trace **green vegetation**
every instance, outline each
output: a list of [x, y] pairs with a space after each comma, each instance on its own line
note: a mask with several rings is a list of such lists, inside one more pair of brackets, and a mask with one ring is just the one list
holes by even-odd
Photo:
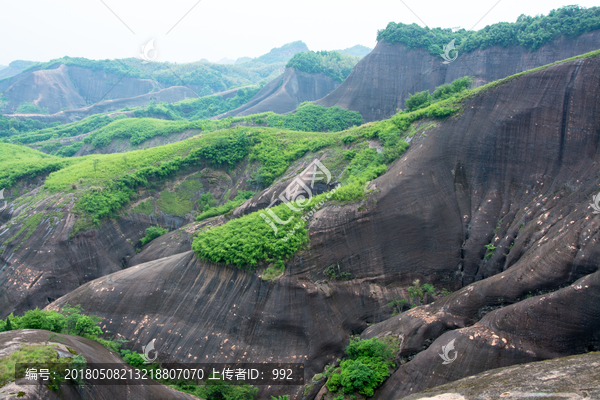
[[242, 204], [248, 199], [254, 196], [255, 192], [251, 191], [240, 191], [237, 196], [233, 199], [220, 206], [215, 207], [208, 202], [211, 200], [214, 202], [214, 199], [206, 199], [206, 204], [203, 199], [203, 204], [207, 205], [203, 207], [202, 213], [196, 217], [196, 221], [201, 221], [208, 218], [212, 217], [226, 214], [234, 210]]
[[[247, 384], [239, 383], [232, 383], [226, 380], [218, 373], [210, 374], [211, 379], [207, 379], [203, 385], [194, 380], [175, 380], [160, 378], [155, 378], [156, 381], [171, 387], [177, 390], [197, 396], [207, 400], [255, 400], [258, 389]], [[143, 359], [139, 353], [126, 350], [119, 351], [125, 362], [135, 368], [145, 371], [154, 370], [152, 376], [157, 377], [156, 373], [160, 366], [159, 363], [145, 364]]]
[[0, 143], [0, 164], [2, 164], [2, 169], [0, 169], [0, 188], [10, 188], [21, 179], [31, 179], [63, 168], [73, 163], [69, 160], [65, 160], [55, 157], [53, 157], [27, 147], [4, 143]]
[[406, 305], [407, 301], [406, 299], [402, 299], [398, 297], [397, 297], [393, 299], [385, 306], [391, 307], [393, 315], [397, 315], [403, 312]]
[[274, 262], [288, 258], [308, 241], [307, 230], [302, 227], [297, 228], [300, 234], [294, 235], [289, 241], [281, 241], [282, 237], [293, 229], [295, 224], [300, 224], [301, 218], [285, 205], [280, 205], [271, 209], [283, 220], [293, 219], [286, 225], [281, 225], [277, 234], [273, 232], [272, 228], [261, 218], [260, 213], [253, 213], [230, 221], [224, 225], [212, 228], [199, 234], [195, 239], [192, 245], [193, 249], [200, 258], [214, 262], [222, 262], [233, 265], [237, 265], [243, 268], [254, 269], [260, 261]]
[[52, 224], [54, 224], [58, 221], [62, 219], [64, 215], [62, 212], [53, 212], [46, 214], [42, 213], [38, 213], [28, 218], [24, 221], [20, 230], [13, 236], [2, 243], [2, 246], [5, 246], [17, 238], [23, 233], [25, 232], [25, 234], [21, 240], [19, 245], [16, 246], [13, 251], [17, 251], [23, 243], [27, 241], [33, 234], [37, 229], [42, 221], [47, 221]]
[[38, 106], [30, 102], [25, 102], [20, 104], [17, 108], [14, 113], [17, 114], [48, 114], [48, 110], [46, 109], [42, 109]]
[[484, 246], [486, 249], [485, 259], [487, 260], [491, 258], [496, 248], [496, 246], [493, 246], [490, 242], [490, 244]]
[[[25, 376], [25, 370], [20, 369], [16, 370], [16, 363], [44, 363], [48, 369], [50, 382], [47, 386], [52, 390], [58, 390], [61, 384], [68, 381], [64, 378], [66, 368], [84, 369], [87, 364], [85, 359], [80, 355], [76, 355], [72, 357], [59, 357], [55, 347], [46, 345], [25, 345], [9, 355], [0, 358], [0, 388], [5, 383], [14, 379], [15, 376]], [[82, 380], [79, 379], [70, 381], [78, 385], [82, 385]]]
[[183, 190], [179, 190], [174, 193], [167, 190], [160, 192], [160, 198], [156, 202], [158, 208], [166, 214], [181, 216], [191, 213], [193, 206], [189, 192]]
[[541, 15], [533, 17], [521, 15], [515, 23], [502, 22], [490, 25], [478, 31], [468, 31], [464, 29], [454, 32], [450, 29], [421, 27], [417, 24], [389, 23], [386, 29], [378, 31], [377, 40], [392, 43], [399, 43], [405, 45], [408, 49], [417, 48], [427, 49], [431, 54], [437, 56], [443, 52], [443, 47], [454, 39], [456, 50], [460, 53], [470, 52], [477, 49], [483, 49], [494, 46], [522, 46], [532, 51], [560, 36], [577, 37], [585, 33], [600, 29], [600, 7], [585, 8], [573, 5], [550, 11], [547, 16]]
[[242, 85], [256, 84], [261, 81], [273, 79], [279, 71], [295, 53], [309, 50], [303, 42], [293, 42], [278, 48], [272, 49], [269, 53], [243, 64], [235, 65], [214, 64], [202, 61], [182, 64], [176, 64], [161, 62], [142, 64], [141, 60], [133, 58], [114, 60], [92, 60], [76, 57], [65, 57], [33, 65], [24, 71], [54, 68], [59, 63], [69, 66], [74, 66], [91, 69], [95, 71], [101, 70], [109, 74], [114, 74], [118, 79], [126, 75], [131, 78], [149, 79], [153, 78], [165, 87], [181, 85], [183, 81], [201, 96], [206, 96]]
[[342, 271], [338, 263], [337, 265], [337, 269], [335, 265], [331, 265], [323, 271], [323, 275], [327, 277], [327, 279], [332, 280], [350, 280], [351, 278], [351, 273]]
[[274, 280], [281, 276], [285, 271], [285, 265], [282, 260], [278, 260], [278, 261], [266, 268], [263, 273], [261, 279], [265, 281]]
[[146, 235], [142, 238], [140, 240], [142, 246], [144, 246], [148, 243], [157, 238], [167, 233], [168, 231], [167, 229], [157, 226], [155, 227], [150, 227], [146, 229]]
[[413, 94], [409, 94], [409, 98], [405, 100], [408, 111], [412, 111], [429, 106], [430, 105], [439, 101], [447, 99], [466, 90], [472, 84], [472, 79], [466, 76], [455, 80], [452, 83], [446, 84], [436, 87], [432, 95], [427, 90]]
[[325, 136], [317, 136], [314, 138], [303, 138], [299, 137], [295, 140], [283, 140], [271, 135], [260, 135], [257, 139], [258, 144], [255, 145], [250, 153], [249, 161], [259, 161], [262, 165], [252, 177], [253, 183], [263, 186], [267, 186], [271, 184], [275, 178], [283, 174], [291, 162], [301, 157], [308, 152], [315, 152], [327, 146], [333, 145], [335, 141], [333, 138]]
[[309, 51], [295, 54], [287, 64], [286, 67], [313, 74], [323, 73], [323, 74], [341, 82], [349, 75], [352, 69], [358, 62], [361, 58], [343, 54], [336, 51]]
[[410, 298], [416, 302], [418, 300], [419, 304], [423, 302], [425, 293], [429, 293], [432, 296], [435, 292], [433, 285], [427, 283], [422, 285], [421, 284], [419, 279], [413, 280], [413, 285], [408, 287], [408, 291]]
[[[99, 128], [107, 125], [117, 119], [125, 118], [125, 115], [120, 115], [114, 118], [114, 119], [106, 115], [93, 115], [79, 121], [62, 125], [58, 123], [54, 123], [49, 127], [26, 122], [31, 120], [19, 121], [14, 118], [9, 120], [0, 116], [0, 137], [7, 137], [11, 142], [15, 143], [28, 144], [41, 142], [46, 140], [76, 136], [87, 133]], [[15, 130], [11, 129], [15, 126]]]
[[192, 121], [202, 119], [207, 119], [234, 109], [248, 102], [261, 88], [260, 86], [253, 86], [255, 87], [241, 88], [237, 91], [236, 96], [226, 99], [219, 95], [215, 95], [192, 99], [188, 99], [174, 103], [151, 103], [148, 107], [135, 109], [133, 114], [137, 117], [144, 117], [163, 118], [171, 120], [180, 120], [184, 119]]
[[294, 113], [283, 115], [273, 114], [267, 118], [267, 126], [284, 128], [292, 130], [319, 132], [331, 131], [331, 132], [344, 130], [350, 127], [362, 125], [363, 121], [362, 117], [358, 112], [347, 110], [337, 106], [327, 108], [322, 106], [313, 104], [307, 102], [299, 105], [297, 109]]
[[139, 213], [143, 213], [149, 215], [154, 211], [154, 205], [152, 201], [153, 200], [147, 200], [143, 202], [142, 202], [133, 208], [132, 209], [133, 212]]
[[434, 294], [435, 291], [433, 286], [431, 284], [427, 284], [421, 285], [420, 281], [421, 280], [417, 279], [413, 281], [413, 285], [408, 287], [408, 292], [411, 299], [417, 300], [422, 303], [424, 298], [425, 293]]
[[346, 394], [357, 393], [363, 394], [368, 397], [373, 396], [375, 390], [389, 375], [389, 369], [394, 367], [393, 360], [396, 354], [399, 350], [399, 342], [397, 338], [393, 336], [388, 336], [384, 338], [374, 338], [366, 340], [362, 340], [356, 337], [350, 338], [350, 343], [346, 349], [347, 358], [340, 363], [340, 367], [336, 369], [329, 378], [326, 384], [328, 388], [331, 392], [335, 393], [341, 390]]

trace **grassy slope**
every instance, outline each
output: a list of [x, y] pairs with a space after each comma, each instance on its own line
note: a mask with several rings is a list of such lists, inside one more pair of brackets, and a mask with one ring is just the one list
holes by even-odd
[[[531, 72], [545, 69], [557, 62], [499, 80], [478, 88], [465, 91], [456, 96], [412, 112], [401, 112], [387, 120], [367, 124], [341, 132], [325, 133], [296, 132], [283, 129], [242, 127], [219, 130], [173, 144], [121, 154], [94, 155], [73, 159], [58, 159], [23, 147], [0, 143], [1, 163], [21, 172], [13, 178], [19, 179], [28, 176], [22, 172], [44, 163], [54, 163], [59, 170], [50, 174], [46, 180], [44, 188], [51, 193], [55, 192], [72, 193], [79, 199], [99, 193], [98, 189], [120, 190], [114, 184], [120, 180], [127, 179], [149, 167], [159, 168], [169, 165], [173, 168], [160, 179], [166, 179], [185, 163], [180, 161], [195, 151], [205, 149], [233, 135], [242, 133], [253, 140], [248, 152], [250, 159], [260, 163], [266, 186], [284, 172], [291, 163], [308, 152], [327, 150], [347, 157], [348, 168], [340, 180], [345, 185], [332, 197], [325, 201], [356, 201], [364, 196], [364, 187], [367, 181], [385, 172], [387, 166], [407, 148], [403, 140], [411, 131], [411, 124], [423, 118], [444, 118], [459, 113], [464, 101]], [[203, 258], [252, 268], [263, 260], [283, 260], [306, 243], [306, 231], [300, 227], [290, 234], [292, 223], [275, 237], [257, 212], [200, 235], [195, 244], [195, 251]], [[365, 141], [377, 137], [385, 148], [381, 154], [367, 147]], [[259, 253], [243, 251], [243, 246], [258, 240], [253, 246], [262, 246], [264, 251]], [[599, 56], [599, 50], [560, 62]], [[118, 210], [130, 201], [128, 195], [119, 200], [114, 210]], [[257, 224], [265, 225], [269, 229], [257, 236], [255, 230]], [[282, 247], [280, 239], [286, 235], [292, 238]], [[342, 150], [342, 143], [353, 146], [351, 151]], [[7, 175], [5, 167], [0, 178]], [[282, 207], [275, 212], [286, 212]], [[12, 157], [17, 161], [6, 161]], [[317, 202], [323, 199], [313, 198]], [[238, 250], [231, 250], [239, 245]]]

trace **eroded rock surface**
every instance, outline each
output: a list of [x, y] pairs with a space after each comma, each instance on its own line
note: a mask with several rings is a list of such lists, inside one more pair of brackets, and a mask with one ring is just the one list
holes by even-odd
[[600, 353], [595, 353], [573, 356], [503, 368], [490, 370], [486, 372], [402, 398], [404, 400], [453, 400], [498, 399], [503, 398], [521, 400], [534, 398], [539, 399], [567, 399], [572, 400], [600, 398]]
[[[598, 135], [600, 128], [600, 59], [596, 57], [562, 63], [514, 79], [467, 101], [463, 113], [439, 124], [369, 186], [370, 195], [358, 204], [328, 204], [310, 220], [310, 245], [287, 263], [285, 276], [273, 282], [263, 282], [255, 273], [199, 261], [189, 252], [141, 264], [88, 283], [49, 306], [56, 309], [65, 304], [81, 304], [85, 310], [107, 319], [105, 328], [143, 344], [157, 337], [157, 348], [177, 360], [205, 360], [304, 361], [307, 366], [307, 378], [341, 355], [349, 333], [363, 333], [363, 337], [402, 333], [406, 338], [399, 359], [403, 364], [375, 395], [380, 399], [392, 399], [489, 369], [594, 350], [598, 344], [600, 277], [599, 216], [589, 207], [591, 196], [597, 191], [600, 174]], [[392, 310], [384, 305], [397, 295], [408, 299], [406, 288], [416, 279], [456, 293], [389, 319]], [[323, 269], [337, 264], [353, 278], [346, 282], [324, 282]], [[459, 358], [449, 365], [441, 365], [440, 348], [454, 339]], [[263, 200], [258, 197], [245, 204], [253, 207]], [[496, 247], [488, 257], [488, 243]], [[365, 330], [368, 323], [384, 321]], [[273, 201], [270, 192], [263, 203]]]
[[[81, 399], [152, 399], [156, 400], [171, 399], [199, 399], [194, 396], [180, 392], [163, 385], [107, 385], [87, 386], [82, 388], [67, 384], [62, 385], [60, 391], [53, 391], [44, 386], [29, 385], [21, 384], [21, 380], [17, 380], [0, 387], [0, 399], [11, 399], [20, 398], [28, 400]], [[24, 346], [35, 345], [50, 345], [56, 348], [62, 356], [72, 356], [73, 352], [84, 357], [88, 364], [118, 364], [125, 365], [121, 358], [97, 342], [77, 336], [53, 333], [43, 330], [26, 329], [0, 333], [0, 358], [13, 353]]]
[[523, 71], [588, 52], [600, 49], [600, 30], [582, 35], [575, 39], [561, 37], [532, 52], [520, 46], [506, 47], [496, 46], [459, 55], [455, 61], [449, 64], [442, 64], [443, 59], [423, 49], [415, 49], [407, 50], [404, 45], [379, 42], [373, 51], [359, 62], [345, 81], [331, 93], [315, 103], [328, 107], [335, 105], [361, 113], [365, 121], [381, 120], [389, 117], [405, 107], [405, 100], [409, 94], [425, 90], [432, 92], [436, 87], [464, 76], [471, 76], [477, 86]]

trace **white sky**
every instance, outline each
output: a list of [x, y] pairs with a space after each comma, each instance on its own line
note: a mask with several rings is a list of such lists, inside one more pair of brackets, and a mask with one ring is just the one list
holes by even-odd
[[[551, 9], [573, 3], [577, 0], [451, 0], [343, 0], [202, 0], [195, 6], [198, 0], [85, 0], [0, 0], [0, 36], [2, 40], [0, 64], [5, 65], [16, 59], [45, 61], [67, 55], [98, 59], [134, 57], [141, 52], [141, 46], [153, 38], [158, 61], [189, 62], [205, 58], [215, 62], [224, 57], [233, 59], [244, 56], [256, 57], [291, 41], [303, 40], [311, 50], [343, 49], [358, 44], [372, 47], [376, 46], [376, 32], [391, 21], [423, 25], [407, 6], [430, 27], [462, 27], [470, 30], [483, 17], [475, 29], [500, 21], [514, 22], [519, 15], [547, 14]], [[586, 7], [597, 5], [597, 1], [579, 0], [576, 4]], [[182, 21], [173, 27], [186, 14]]]

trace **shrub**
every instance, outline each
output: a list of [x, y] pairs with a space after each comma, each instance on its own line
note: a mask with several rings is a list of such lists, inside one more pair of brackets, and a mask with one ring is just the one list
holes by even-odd
[[431, 104], [432, 98], [428, 90], [423, 91], [414, 94], [409, 94], [409, 98], [406, 101], [406, 106], [409, 111], [413, 111], [417, 109], [426, 107]]
[[146, 229], [146, 235], [142, 238], [140, 240], [142, 246], [144, 246], [148, 243], [157, 238], [167, 233], [168, 231], [167, 229], [157, 226], [155, 227], [150, 227]]
[[308, 73], [315, 74], [322, 73], [333, 78], [338, 81], [341, 82], [349, 75], [352, 69], [361, 58], [342, 54], [336, 51], [309, 51], [297, 53], [287, 63], [286, 68], [291, 68]]
[[344, 109], [337, 106], [327, 108], [319, 105], [311, 104], [300, 105], [294, 113], [282, 116], [278, 115], [272, 115], [267, 118], [267, 125], [273, 127], [281, 127], [293, 130], [313, 132], [340, 131], [356, 125], [360, 125], [364, 122], [362, 116], [357, 112]]

